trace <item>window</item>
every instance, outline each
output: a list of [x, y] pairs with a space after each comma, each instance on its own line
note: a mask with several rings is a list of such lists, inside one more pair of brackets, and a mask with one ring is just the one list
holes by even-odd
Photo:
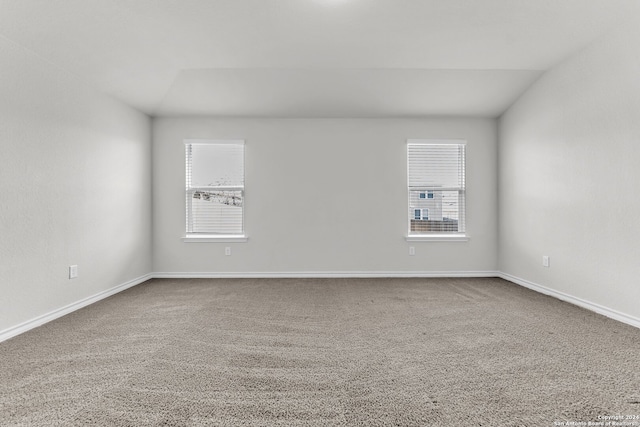
[[429, 209], [415, 209], [414, 212], [414, 220], [428, 220], [429, 218]]
[[420, 199], [424, 199], [428, 198], [429, 199], [433, 199], [434, 197], [434, 193], [431, 191], [427, 191], [429, 192], [421, 192], [419, 193], [419, 197]]
[[408, 186], [409, 236], [448, 236], [453, 237], [463, 235], [465, 231], [465, 142], [457, 140], [409, 140], [407, 146], [408, 172]]
[[205, 238], [216, 239], [232, 238], [244, 239], [244, 141], [218, 141], [186, 140], [185, 145], [186, 171], [186, 239], [201, 239]]

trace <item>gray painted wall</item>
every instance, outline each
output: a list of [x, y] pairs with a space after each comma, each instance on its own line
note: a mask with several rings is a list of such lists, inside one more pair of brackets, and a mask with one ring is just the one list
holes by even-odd
[[[2, 61], [0, 84], [0, 265], [0, 332], [148, 273], [151, 269], [150, 122], [148, 117], [97, 92], [28, 51], [0, 37], [0, 57]], [[79, 278], [68, 280], [68, 265], [79, 265]]]
[[[547, 73], [500, 119], [499, 174], [499, 255], [500, 271], [640, 319], [640, 198], [637, 193], [640, 182], [640, 28], [621, 27]], [[542, 268], [541, 255], [551, 256], [551, 268]]]
[[[159, 118], [153, 121], [153, 153], [154, 271], [163, 273], [234, 273], [374, 272], [474, 272], [495, 271], [497, 264], [497, 193], [497, 122], [489, 119], [282, 119]], [[185, 226], [184, 186], [185, 166], [183, 140], [187, 138], [218, 139], [244, 139], [246, 143], [246, 199], [245, 224], [249, 241], [245, 243], [185, 243], [181, 241]], [[471, 238], [468, 242], [407, 242], [406, 142], [407, 138], [447, 138], [467, 140], [467, 230]], [[224, 246], [232, 246], [232, 256], [224, 256]], [[408, 256], [409, 245], [416, 248], [416, 256]]]

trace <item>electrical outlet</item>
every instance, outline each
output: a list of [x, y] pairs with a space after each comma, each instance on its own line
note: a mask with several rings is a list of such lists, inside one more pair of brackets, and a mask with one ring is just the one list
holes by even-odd
[[410, 256], [414, 256], [415, 254], [415, 247], [411, 246], [410, 248], [409, 246], [409, 254]]
[[542, 259], [542, 263], [543, 267], [550, 267], [550, 257], [548, 256], [543, 256]]
[[226, 256], [230, 256], [231, 254], [231, 247], [225, 247], [225, 254]]
[[78, 277], [78, 266], [76, 265], [72, 265], [70, 266], [69, 267], [69, 279], [73, 279]]

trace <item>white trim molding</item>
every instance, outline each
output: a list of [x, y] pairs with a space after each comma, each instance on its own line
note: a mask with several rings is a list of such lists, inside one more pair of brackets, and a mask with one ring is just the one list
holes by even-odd
[[503, 272], [499, 272], [498, 277], [516, 284], [563, 301], [583, 308], [640, 329], [640, 319], [607, 307], [549, 288], [526, 280]]
[[149, 273], [93, 295], [47, 313], [36, 317], [30, 320], [4, 330], [0, 331], [0, 342], [4, 341], [68, 314], [106, 298], [120, 292], [153, 278], [153, 274]]
[[189, 235], [181, 238], [183, 242], [188, 243], [230, 243], [237, 242], [242, 243], [248, 241], [248, 237], [241, 235], [236, 236], [232, 235], [225, 236], [205, 235]]
[[469, 236], [462, 234], [425, 234], [421, 235], [409, 235], [404, 238], [408, 242], [464, 242], [469, 241]]
[[153, 273], [153, 278], [173, 278], [177, 279], [182, 278], [431, 278], [488, 277], [498, 277], [499, 272], [495, 271], [435, 271], [431, 272], [419, 271], [299, 271], [297, 272], [157, 272]]
[[538, 292], [597, 313], [640, 329], [640, 318], [632, 316], [577, 297], [572, 296], [500, 271], [433, 271], [429, 272], [421, 271], [299, 271], [297, 272], [161, 272], [149, 273], [83, 299], [4, 330], [0, 332], [0, 342], [4, 341], [70, 313], [151, 279], [158, 278], [292, 278], [448, 278], [497, 277]]

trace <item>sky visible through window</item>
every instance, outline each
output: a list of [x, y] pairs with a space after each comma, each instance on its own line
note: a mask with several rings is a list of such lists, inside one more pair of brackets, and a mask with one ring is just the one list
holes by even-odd
[[220, 186], [242, 186], [244, 181], [243, 146], [238, 144], [194, 144], [192, 147], [192, 186], [197, 187]]

